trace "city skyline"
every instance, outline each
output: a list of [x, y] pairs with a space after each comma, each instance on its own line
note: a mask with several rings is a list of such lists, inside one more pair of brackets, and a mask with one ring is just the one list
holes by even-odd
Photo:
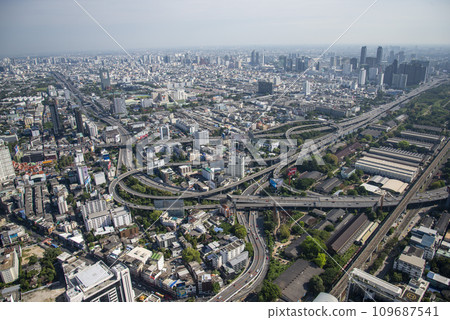
[[[329, 1], [285, 1], [275, 6], [273, 1], [247, 1], [220, 3], [200, 0], [192, 1], [174, 1], [170, 3], [149, 3], [141, 1], [125, 2], [96, 0], [96, 1], [78, 1], [126, 50], [165, 48], [231, 46], [325, 46], [332, 43], [354, 22], [347, 32], [339, 40], [335, 45], [349, 45], [364, 44], [369, 46], [378, 45], [431, 45], [450, 46], [450, 38], [446, 33], [450, 24], [444, 15], [450, 8], [450, 3], [439, 0], [428, 2], [397, 0], [388, 4], [382, 1], [347, 1], [336, 3]], [[28, 1], [2, 1], [2, 13], [0, 37], [4, 43], [0, 55], [42, 54], [80, 52], [108, 52], [120, 50], [119, 46], [73, 1], [64, 2], [51, 0], [36, 2]], [[408, 4], [407, 15], [398, 14], [403, 11]]]

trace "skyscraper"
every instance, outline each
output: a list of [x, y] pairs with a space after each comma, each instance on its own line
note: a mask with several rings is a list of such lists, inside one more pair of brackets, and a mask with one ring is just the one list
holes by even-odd
[[351, 58], [350, 61], [351, 66], [352, 64], [352, 69], [355, 70], [357, 70], [357, 58]]
[[208, 145], [209, 143], [209, 132], [208, 130], [205, 130], [201, 131], [196, 131], [194, 134], [194, 149], [199, 150], [201, 145]]
[[55, 136], [59, 136], [62, 132], [62, 124], [57, 111], [57, 106], [55, 102], [51, 102], [49, 106], [50, 110], [53, 127], [54, 134]]
[[241, 155], [236, 155], [235, 153], [230, 156], [230, 160], [227, 170], [228, 168], [228, 174], [233, 177], [242, 178], [244, 177], [245, 173], [245, 156]]
[[76, 122], [77, 130], [78, 133], [83, 133], [84, 131], [84, 129], [82, 117], [82, 113], [80, 108], [77, 108], [75, 109], [74, 110]]
[[360, 86], [364, 86], [365, 85], [366, 75], [366, 70], [363, 68], [362, 68], [359, 73], [358, 81], [358, 85]]
[[101, 85], [102, 90], [109, 90], [111, 87], [111, 85], [109, 71], [105, 69], [101, 69], [100, 71], [100, 75]]
[[311, 91], [310, 84], [308, 80], [306, 80], [304, 84], [304, 89], [305, 95], [310, 95]]
[[383, 55], [383, 49], [380, 45], [377, 49], [376, 64], [378, 66], [380, 66], [382, 61]]
[[367, 47], [365, 46], [364, 45], [361, 49], [360, 62], [360, 66], [365, 64], [366, 62], [367, 51]]

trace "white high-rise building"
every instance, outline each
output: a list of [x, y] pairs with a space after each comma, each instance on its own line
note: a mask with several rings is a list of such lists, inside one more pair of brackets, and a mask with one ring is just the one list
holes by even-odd
[[358, 80], [358, 84], [359, 86], [363, 86], [365, 85], [366, 77], [366, 71], [364, 68], [360, 70]]
[[169, 125], [165, 125], [160, 128], [160, 139], [163, 140], [170, 140], [170, 132]]
[[239, 178], [243, 178], [245, 174], [245, 157], [246, 156], [233, 154], [232, 156], [231, 154], [230, 161], [228, 167], [228, 174], [233, 177]]
[[305, 95], [310, 95], [311, 92], [310, 83], [309, 81], [305, 81], [304, 86], [304, 91]]
[[384, 78], [384, 73], [379, 73], [377, 76], [377, 85], [379, 86], [383, 86]]
[[98, 128], [96, 124], [92, 122], [88, 122], [90, 123], [87, 123], [87, 128], [89, 132], [89, 136], [92, 138], [93, 137], [97, 137], [98, 135]]
[[194, 132], [194, 149], [199, 150], [201, 145], [208, 145], [209, 143], [209, 132], [208, 130], [204, 130], [202, 131], [198, 131]]
[[67, 212], [68, 210], [68, 206], [66, 201], [64, 197], [65, 196], [59, 196], [58, 199], [58, 209], [60, 214], [63, 214]]
[[16, 177], [14, 169], [12, 162], [11, 156], [9, 150], [6, 146], [4, 146], [2, 141], [0, 139], [0, 182], [13, 179]]

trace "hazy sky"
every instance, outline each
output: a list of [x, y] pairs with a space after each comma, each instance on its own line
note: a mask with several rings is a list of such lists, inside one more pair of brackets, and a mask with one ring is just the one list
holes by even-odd
[[[293, 45], [329, 45], [375, 0], [180, 0], [78, 0], [125, 49], [207, 46]], [[59, 52], [69, 52], [115, 50], [120, 48], [71, 0], [0, 0], [0, 55], [20, 55]], [[450, 45], [450, 0], [380, 0], [339, 40], [338, 44], [376, 45]]]

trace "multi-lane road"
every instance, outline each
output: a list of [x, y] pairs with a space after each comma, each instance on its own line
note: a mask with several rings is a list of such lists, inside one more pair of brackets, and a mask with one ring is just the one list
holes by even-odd
[[250, 264], [234, 281], [224, 288], [217, 294], [208, 301], [212, 302], [227, 301], [236, 301], [245, 296], [256, 287], [261, 284], [264, 279], [268, 269], [268, 262], [269, 258], [263, 236], [263, 228], [261, 218], [258, 218], [257, 212], [251, 211], [247, 220], [243, 213], [237, 213], [237, 218], [240, 224], [244, 225], [248, 234], [248, 239], [252, 245], [254, 250], [254, 256]]

